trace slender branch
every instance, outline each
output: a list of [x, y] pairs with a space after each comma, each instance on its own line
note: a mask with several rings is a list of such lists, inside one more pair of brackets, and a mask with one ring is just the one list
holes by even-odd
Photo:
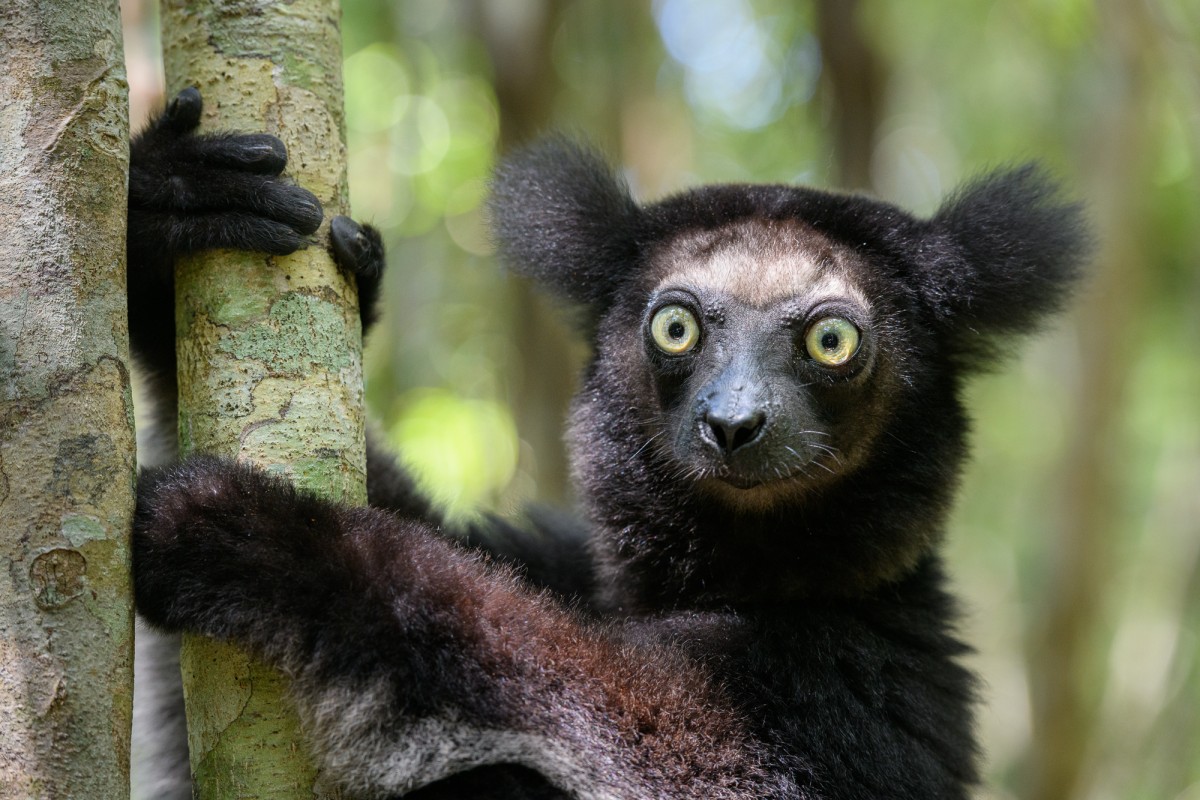
[[[220, 253], [189, 260], [179, 267], [176, 280], [181, 451], [232, 455], [289, 477], [299, 486], [331, 499], [365, 503], [365, 453], [363, 428], [361, 338], [354, 285], [337, 270], [325, 247], [327, 224], [318, 232], [319, 245], [283, 258], [250, 253]], [[281, 137], [289, 149], [289, 174], [320, 198], [328, 219], [346, 210], [345, 157], [338, 5], [328, 0], [303, 0], [275, 5], [170, 0], [162, 5], [167, 83], [175, 92], [187, 85], [197, 86], [205, 100], [204, 128], [211, 130], [265, 131]], [[227, 646], [189, 636], [182, 653], [193, 774], [202, 797], [312, 798], [318, 775], [298, 744], [299, 731], [280, 676]]]

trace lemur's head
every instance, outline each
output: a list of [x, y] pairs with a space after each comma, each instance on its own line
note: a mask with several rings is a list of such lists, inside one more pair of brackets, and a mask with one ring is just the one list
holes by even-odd
[[785, 572], [783, 591], [860, 591], [911, 569], [934, 543], [965, 452], [966, 421], [957, 397], [962, 377], [982, 367], [1062, 304], [1076, 279], [1087, 245], [1078, 207], [1057, 202], [1053, 185], [1033, 166], [996, 172], [960, 191], [927, 221], [875, 200], [786, 186], [715, 186], [696, 189], [654, 204], [639, 207], [602, 159], [566, 139], [550, 139], [509, 159], [498, 171], [490, 212], [501, 252], [512, 267], [582, 309], [595, 354], [571, 417], [576, 473], [593, 515], [611, 533], [611, 558], [666, 591], [688, 594], [679, 584], [697, 580], [717, 600], [746, 596], [754, 569], [730, 578], [739, 568], [734, 552], [803, 553]]

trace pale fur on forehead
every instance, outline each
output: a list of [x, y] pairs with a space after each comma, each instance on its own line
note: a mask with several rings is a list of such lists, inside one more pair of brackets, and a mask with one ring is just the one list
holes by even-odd
[[766, 307], [783, 300], [804, 297], [815, 300], [849, 298], [864, 308], [870, 308], [866, 297], [856, 285], [851, 264], [853, 254], [802, 223], [795, 221], [743, 220], [717, 229], [689, 232], [672, 240], [657, 257], [664, 277], [656, 284], [659, 290], [676, 287], [715, 291], [730, 294], [751, 306]]

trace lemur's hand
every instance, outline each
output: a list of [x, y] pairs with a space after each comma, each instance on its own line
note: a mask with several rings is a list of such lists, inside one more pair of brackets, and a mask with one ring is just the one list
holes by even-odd
[[269, 134], [196, 133], [203, 104], [198, 90], [188, 87], [131, 143], [129, 199], [130, 250], [148, 248], [171, 256], [205, 249], [229, 247], [284, 255], [306, 245], [323, 218], [320, 201], [310, 192], [279, 177], [288, 160], [283, 141]]
[[324, 216], [316, 195], [279, 177], [287, 162], [286, 148], [279, 138], [266, 134], [196, 134], [202, 107], [201, 93], [191, 87], [181, 92], [131, 143], [127, 243], [127, 271], [129, 331], [134, 352], [150, 374], [170, 384], [161, 392], [174, 394], [175, 355], [174, 268], [178, 255], [225, 246], [285, 255], [307, 245]]

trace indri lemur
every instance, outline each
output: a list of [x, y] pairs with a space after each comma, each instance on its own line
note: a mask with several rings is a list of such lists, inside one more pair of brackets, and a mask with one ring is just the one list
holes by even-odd
[[[204, 456], [141, 476], [133, 553], [138, 608], [154, 625], [233, 640], [285, 671], [320, 767], [352, 797], [783, 798], [965, 798], [978, 779], [972, 721], [975, 680], [957, 660], [964, 652], [937, 550], [967, 447], [962, 383], [1062, 305], [1087, 249], [1080, 214], [1035, 167], [1002, 170], [966, 186], [926, 220], [875, 200], [791, 186], [709, 186], [640, 206], [602, 159], [565, 139], [549, 139], [500, 165], [488, 209], [504, 261], [583, 311], [580, 324], [594, 352], [571, 410], [569, 441], [589, 536], [576, 526], [487, 524], [455, 537], [397, 468], [372, 448], [368, 509], [316, 500], [250, 467]], [[199, 95], [184, 94], [133, 146], [129, 267], [133, 342], [153, 371], [171, 374], [170, 264], [176, 254], [219, 245], [286, 253], [304, 244], [321, 217], [311, 195], [277, 178], [286, 158], [280, 142], [265, 136], [197, 137]], [[369, 311], [384, 257], [375, 232], [339, 217], [331, 230], [338, 263], [358, 274]]]

